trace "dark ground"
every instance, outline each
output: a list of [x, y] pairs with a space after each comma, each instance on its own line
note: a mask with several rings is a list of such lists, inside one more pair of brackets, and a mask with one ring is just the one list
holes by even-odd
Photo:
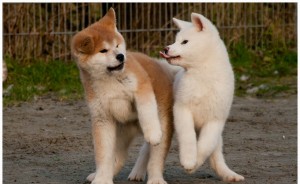
[[[14, 183], [23, 184], [35, 183], [50, 184], [86, 184], [85, 177], [94, 170], [93, 151], [89, 115], [84, 101], [61, 102], [49, 97], [45, 97], [36, 101], [23, 103], [17, 106], [3, 108], [3, 183], [8, 184]], [[285, 98], [267, 99], [243, 98], [235, 98], [231, 113], [224, 131], [224, 150], [227, 163], [233, 170], [245, 177], [245, 181], [240, 183], [272, 184], [277, 183], [287, 184], [296, 183], [297, 179], [297, 96], [293, 95]], [[217, 179], [215, 174], [209, 167], [207, 163], [192, 175], [186, 174], [178, 162], [178, 146], [174, 138], [166, 164], [164, 176], [168, 184], [180, 184], [223, 183]], [[136, 183], [127, 181], [127, 177], [133, 165], [142, 142], [140, 136], [134, 143], [130, 150], [130, 156], [125, 166], [115, 180], [117, 184]]]

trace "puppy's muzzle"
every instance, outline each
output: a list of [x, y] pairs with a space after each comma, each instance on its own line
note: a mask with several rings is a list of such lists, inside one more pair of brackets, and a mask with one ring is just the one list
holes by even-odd
[[125, 58], [123, 54], [118, 54], [117, 53], [116, 58], [120, 63], [123, 63]]
[[169, 47], [165, 47], [163, 50], [165, 54], [168, 54], [169, 49], [171, 49]]

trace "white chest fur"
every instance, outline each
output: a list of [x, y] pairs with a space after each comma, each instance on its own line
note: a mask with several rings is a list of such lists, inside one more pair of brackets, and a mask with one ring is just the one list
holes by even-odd
[[93, 84], [93, 90], [95, 91], [96, 99], [89, 104], [92, 114], [96, 115], [100, 112], [104, 113], [114, 119], [120, 123], [125, 123], [129, 121], [137, 120], [137, 115], [135, 107], [133, 94], [135, 90], [136, 86], [136, 81], [128, 76], [120, 79], [114, 78], [109, 79], [111, 80], [102, 81], [98, 81]]
[[232, 72], [228, 66], [228, 70], [220, 69], [196, 71], [182, 71], [177, 73], [174, 86], [175, 95], [175, 99], [176, 103], [180, 103], [189, 108], [192, 112], [196, 127], [201, 127], [203, 123], [213, 119], [217, 119], [223, 121], [227, 118], [230, 108], [232, 100], [234, 84], [233, 83], [233, 76]]

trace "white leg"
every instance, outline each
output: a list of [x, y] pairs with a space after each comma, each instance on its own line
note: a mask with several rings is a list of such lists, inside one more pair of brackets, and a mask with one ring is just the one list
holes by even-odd
[[162, 143], [157, 146], [151, 146], [150, 151], [150, 157], [147, 169], [148, 171], [148, 179], [147, 184], [167, 184], [163, 177], [163, 173], [164, 163], [167, 151], [165, 151], [164, 144], [163, 146]]
[[145, 139], [148, 142], [152, 145], [158, 145], [161, 141], [162, 136], [162, 132], [158, 115], [158, 109], [156, 100], [151, 86], [151, 89], [146, 90], [142, 90], [136, 93], [135, 97], [138, 115], [138, 119]]
[[218, 144], [216, 148], [210, 157], [210, 160], [211, 166], [215, 171], [220, 178], [224, 181], [229, 182], [243, 181], [244, 179], [244, 177], [236, 173], [229, 168], [226, 164], [223, 155], [222, 150], [223, 140], [222, 142], [222, 137], [220, 136]]
[[147, 169], [147, 165], [149, 160], [150, 154], [150, 144], [145, 142], [142, 147], [140, 151], [139, 156], [131, 172], [128, 177], [128, 180], [133, 181], [143, 181], [145, 178]]
[[217, 146], [223, 130], [224, 124], [223, 122], [216, 121], [206, 122], [205, 124], [201, 129], [200, 135], [198, 140], [198, 144], [197, 149], [198, 147], [197, 163], [197, 167], [200, 167], [212, 153], [216, 148]]
[[113, 184], [113, 180], [114, 164], [115, 155], [116, 133], [116, 126], [114, 122], [106, 121], [108, 122], [93, 122], [92, 133], [93, 131], [94, 150], [95, 154], [96, 170], [95, 177], [93, 181], [92, 180], [92, 184]]
[[197, 165], [197, 142], [193, 118], [191, 111], [187, 108], [183, 106], [176, 104], [175, 104], [173, 109], [174, 111], [174, 123], [179, 145], [179, 153], [181, 165], [189, 172], [193, 170], [194, 170]]

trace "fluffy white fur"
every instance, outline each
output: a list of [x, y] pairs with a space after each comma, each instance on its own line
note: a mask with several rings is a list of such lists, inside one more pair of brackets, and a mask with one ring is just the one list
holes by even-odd
[[192, 13], [191, 18], [193, 22], [187, 22], [173, 18], [174, 23], [180, 28], [180, 32], [176, 36], [176, 40], [174, 44], [168, 46], [161, 55], [167, 59], [170, 64], [181, 66], [182, 70], [177, 73], [174, 84], [175, 103], [173, 108], [174, 114], [174, 122], [180, 149], [180, 161], [184, 168], [189, 172], [193, 172], [199, 167], [210, 157], [211, 166], [224, 181], [241, 181], [245, 178], [229, 169], [224, 160], [222, 152], [222, 132], [231, 107], [234, 91], [234, 76], [227, 52], [223, 42], [220, 38], [218, 31], [212, 23], [206, 18], [200, 14]]

